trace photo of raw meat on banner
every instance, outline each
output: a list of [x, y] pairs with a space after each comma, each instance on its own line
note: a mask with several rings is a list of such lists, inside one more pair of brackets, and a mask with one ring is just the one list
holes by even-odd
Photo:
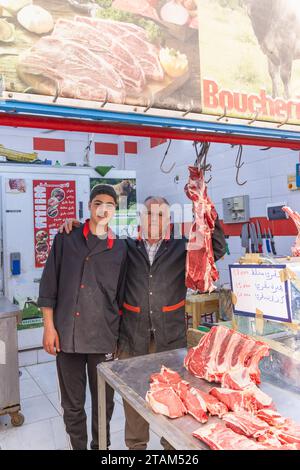
[[113, 0], [77, 1], [42, 0], [38, 2], [11, 2], [5, 1], [0, 3], [2, 14], [0, 22], [1, 30], [5, 36], [1, 43], [0, 68], [3, 79], [4, 91], [35, 96], [34, 101], [46, 102], [49, 97], [56, 104], [77, 104], [69, 100], [79, 100], [78, 104], [92, 109], [97, 101], [104, 106], [108, 103], [158, 107], [170, 109], [193, 107], [200, 110], [200, 71], [198, 33], [198, 12], [196, 2], [152, 1]]

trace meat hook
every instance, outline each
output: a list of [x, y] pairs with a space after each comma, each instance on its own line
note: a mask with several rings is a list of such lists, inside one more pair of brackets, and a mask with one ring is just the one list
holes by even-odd
[[165, 153], [161, 163], [160, 165], [160, 169], [164, 174], [168, 174], [171, 173], [174, 168], [176, 164], [175, 161], [171, 167], [167, 170], [163, 168], [163, 165], [168, 154], [172, 141], [172, 139], [170, 139], [170, 140]]
[[[196, 155], [196, 159], [195, 164], [198, 168], [199, 169], [203, 170], [203, 172], [205, 177], [206, 172], [211, 172], [212, 170], [212, 165], [207, 163], [207, 158], [211, 143], [207, 142], [202, 142], [199, 151], [197, 146], [198, 142], [196, 141], [195, 140], [194, 144]], [[208, 180], [204, 180], [206, 184], [209, 184], [212, 179], [212, 175]]]
[[236, 177], [236, 182], [239, 186], [243, 186], [247, 183], [247, 179], [245, 182], [241, 183], [239, 180], [239, 175], [240, 169], [244, 166], [244, 162], [242, 162], [243, 146], [241, 145], [239, 145], [239, 147], [235, 163], [235, 167], [237, 168]]

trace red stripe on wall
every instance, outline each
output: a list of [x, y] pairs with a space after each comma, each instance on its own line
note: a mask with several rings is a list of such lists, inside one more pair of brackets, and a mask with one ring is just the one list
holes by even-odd
[[125, 153], [130, 154], [136, 154], [138, 153], [137, 142], [125, 142]]
[[160, 138], [151, 138], [150, 141], [150, 147], [153, 148], [158, 146], [168, 141], [166, 140], [168, 139]]
[[33, 146], [34, 150], [48, 151], [65, 152], [65, 140], [61, 139], [38, 138], [37, 138], [33, 138]]
[[109, 143], [97, 142], [95, 144], [95, 154], [100, 155], [105, 155], [118, 156], [118, 144]]
[[[256, 224], [256, 220], [258, 220], [260, 224], [263, 237], [264, 235], [264, 230], [268, 231], [269, 227], [274, 236], [296, 236], [298, 232], [295, 225], [291, 219], [283, 220], [270, 221], [265, 217], [259, 217], [255, 218], [251, 218], [250, 221]], [[223, 220], [220, 220], [221, 225], [224, 232], [225, 236], [240, 236], [242, 231], [243, 224], [224, 224]], [[182, 231], [186, 230], [186, 234], [188, 234], [191, 226], [191, 222], [188, 222], [183, 225]]]

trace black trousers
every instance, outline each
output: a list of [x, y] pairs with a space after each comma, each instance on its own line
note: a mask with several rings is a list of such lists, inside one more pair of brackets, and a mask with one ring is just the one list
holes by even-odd
[[[84, 407], [86, 398], [86, 386], [88, 378], [91, 393], [92, 415], [92, 436], [91, 449], [95, 450], [99, 448], [98, 439], [98, 398], [97, 375], [97, 365], [106, 360], [105, 354], [88, 354], [68, 353], [60, 352], [57, 356], [56, 360], [61, 397], [61, 404], [64, 413], [63, 417], [67, 433], [69, 436], [73, 450], [86, 450], [88, 442], [87, 427], [87, 419]], [[107, 437], [108, 447], [110, 444], [110, 421], [113, 413], [114, 405], [114, 392], [112, 388], [107, 385], [106, 391], [107, 415]]]

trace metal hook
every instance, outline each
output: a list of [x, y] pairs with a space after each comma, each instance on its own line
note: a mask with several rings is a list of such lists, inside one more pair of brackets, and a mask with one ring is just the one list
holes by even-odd
[[243, 146], [241, 145], [239, 145], [239, 149], [237, 155], [235, 163], [235, 167], [237, 168], [236, 177], [236, 182], [239, 186], [243, 186], [247, 183], [247, 179], [245, 182], [241, 183], [239, 180], [239, 175], [240, 169], [244, 166], [244, 162], [242, 162]]
[[160, 165], [160, 169], [164, 174], [168, 174], [171, 173], [174, 168], [176, 164], [174, 161], [173, 165], [167, 170], [163, 169], [163, 165], [168, 154], [172, 141], [171, 138], [161, 163]]
[[[197, 166], [199, 170], [202, 169], [205, 177], [206, 172], [211, 172], [212, 170], [212, 165], [207, 163], [207, 157], [210, 147], [210, 143], [208, 142], [203, 142], [202, 141], [201, 146], [199, 151], [197, 146], [199, 142], [195, 141], [194, 140], [193, 146], [194, 144], [196, 155], [195, 167], [196, 166]], [[206, 181], [205, 179], [205, 183], [207, 184], [212, 180], [212, 176]]]
[[106, 95], [105, 93], [105, 98], [103, 102], [101, 103], [100, 107], [103, 108], [105, 107], [108, 102], [108, 93], [107, 88], [105, 91]]
[[278, 125], [277, 124], [277, 128], [280, 128], [287, 124], [288, 124], [288, 122], [290, 118], [289, 114], [286, 119], [281, 123]]
[[257, 119], [259, 115], [259, 111], [257, 110], [256, 109], [256, 113], [253, 119], [250, 121], [248, 123], [249, 126], [253, 124]]
[[58, 98], [60, 93], [60, 89], [58, 81], [55, 80], [55, 95], [53, 101], [53, 103], [57, 103], [56, 102]]
[[152, 107], [154, 103], [154, 98], [152, 94], [151, 98], [149, 98], [147, 107], [142, 111], [145, 113], [147, 113]]
[[227, 115], [227, 108], [225, 105], [224, 109], [224, 113], [215, 120], [219, 121], [226, 117]]

